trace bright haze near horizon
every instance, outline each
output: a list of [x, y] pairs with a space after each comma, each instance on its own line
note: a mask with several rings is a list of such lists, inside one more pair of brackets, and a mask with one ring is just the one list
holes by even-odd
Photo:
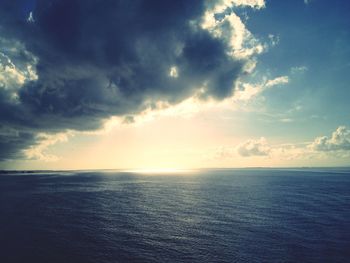
[[0, 0], [0, 169], [97, 169], [101, 168], [132, 169], [174, 169], [247, 167], [347, 166], [350, 162], [350, 44], [350, 1], [330, 0], [219, 0], [137, 1], [19, 0]]

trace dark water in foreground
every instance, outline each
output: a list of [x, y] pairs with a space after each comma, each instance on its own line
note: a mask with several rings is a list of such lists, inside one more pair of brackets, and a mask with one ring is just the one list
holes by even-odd
[[183, 174], [142, 174], [119, 172], [62, 172], [0, 175], [0, 262], [63, 262], [260, 262], [350, 262], [350, 171], [303, 170], [209, 170]]

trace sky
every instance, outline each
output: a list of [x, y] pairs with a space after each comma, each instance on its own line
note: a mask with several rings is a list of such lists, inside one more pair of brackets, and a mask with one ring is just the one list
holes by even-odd
[[348, 166], [350, 162], [350, 20], [350, 2], [343, 0], [192, 0], [167, 1], [163, 0], [85, 0], [0, 0], [0, 169], [191, 169], [200, 168]]

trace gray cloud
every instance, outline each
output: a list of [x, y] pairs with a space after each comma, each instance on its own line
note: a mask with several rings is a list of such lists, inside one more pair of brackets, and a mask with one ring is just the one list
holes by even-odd
[[[1, 64], [5, 70], [5, 58], [11, 60], [16, 70], [22, 77], [17, 83], [9, 80], [0, 89], [0, 123], [5, 127], [20, 131], [17, 137], [2, 135], [0, 160], [16, 157], [15, 153], [35, 143], [35, 134], [39, 132], [58, 132], [66, 129], [83, 130], [92, 130], [100, 127], [104, 119], [113, 116], [128, 116], [135, 115], [148, 108], [154, 108], [158, 100], [173, 105], [201, 91], [201, 98], [222, 99], [232, 95], [232, 87], [240, 75], [244, 74], [244, 67], [247, 62], [244, 58], [237, 59], [229, 54], [232, 48], [225, 39], [218, 38], [200, 26], [201, 19], [207, 7], [206, 1], [194, 1], [180, 0], [176, 1], [152, 0], [119, 1], [111, 0], [100, 1], [92, 0], [81, 1], [75, 0], [42, 0], [32, 1], [34, 9], [25, 11], [24, 1], [3, 0], [0, 4], [0, 46], [3, 60]], [[176, 74], [168, 74], [176, 66]]]

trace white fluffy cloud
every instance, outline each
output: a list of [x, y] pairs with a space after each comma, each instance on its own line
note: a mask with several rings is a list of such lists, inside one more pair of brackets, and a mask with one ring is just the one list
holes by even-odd
[[261, 93], [267, 89], [274, 87], [275, 86], [288, 84], [289, 80], [288, 76], [282, 76], [269, 80], [264, 79], [262, 83], [255, 84], [240, 82], [238, 82], [235, 93], [234, 98], [236, 100], [246, 101], [251, 99], [257, 95]]
[[261, 139], [255, 140], [249, 140], [237, 146], [237, 153], [241, 156], [245, 157], [256, 156], [266, 156], [270, 153], [270, 148], [267, 143], [266, 139], [263, 137], [259, 138]]
[[176, 66], [172, 66], [169, 71], [169, 76], [173, 78], [177, 78], [179, 74], [178, 73], [178, 68]]
[[[230, 8], [237, 6], [243, 6], [258, 9], [265, 7], [265, 0], [222, 0], [217, 2], [217, 3], [213, 8], [206, 11], [203, 17], [202, 24], [201, 23], [202, 28], [208, 30], [214, 37], [222, 39], [231, 47], [230, 55], [237, 59], [249, 59], [263, 52], [265, 48], [263, 44], [258, 41], [246, 27], [241, 18], [231, 10], [227, 12]], [[222, 18], [218, 19], [215, 15], [222, 14]]]
[[274, 79], [266, 81], [265, 87], [267, 88], [272, 87], [277, 85], [281, 85], [286, 84], [290, 81], [289, 80], [288, 76], [280, 76], [282, 77], [278, 77]]
[[35, 21], [33, 16], [33, 12], [30, 12], [28, 16], [27, 21], [29, 23], [34, 23]]
[[70, 136], [74, 135], [74, 133], [70, 131], [67, 132], [64, 132], [55, 134], [39, 133], [37, 136], [37, 140], [40, 142], [36, 145], [34, 145], [24, 151], [25, 156], [29, 159], [34, 160], [38, 160], [48, 162], [56, 161], [60, 158], [56, 156], [51, 154], [48, 154], [47, 151], [49, 147], [61, 142], [67, 142]]
[[340, 126], [332, 133], [331, 137], [324, 136], [320, 137], [317, 137], [314, 141], [309, 147], [314, 150], [317, 151], [325, 152], [330, 151], [349, 151], [350, 149], [350, 129], [348, 129], [344, 126]]
[[276, 144], [270, 143], [263, 137], [259, 139], [251, 139], [243, 142], [235, 146], [223, 146], [212, 149], [206, 155], [211, 160], [221, 160], [219, 161], [235, 164], [235, 160], [244, 163], [243, 159], [256, 158], [253, 160], [258, 160], [258, 158], [268, 164], [285, 166], [287, 163], [300, 166], [302, 164], [313, 165], [317, 166], [324, 165], [324, 161], [331, 161], [335, 164], [342, 165], [349, 162], [350, 154], [350, 130], [343, 126], [339, 126], [332, 134], [331, 137], [317, 137], [312, 143], [308, 142], [290, 143], [280, 143]]
[[6, 90], [9, 95], [9, 99], [16, 100], [17, 98], [17, 92], [26, 82], [30, 81], [37, 80], [38, 77], [36, 72], [36, 68], [37, 58], [32, 54], [26, 50], [25, 46], [21, 43], [17, 41], [0, 37], [0, 89]]
[[265, 0], [219, 0], [216, 6], [216, 11], [223, 11], [227, 8], [234, 6], [246, 6], [257, 9], [260, 9], [265, 7]]
[[263, 137], [258, 140], [249, 140], [239, 145], [237, 149], [238, 154], [242, 156], [268, 156], [273, 159], [285, 160], [302, 159], [322, 159], [336, 156], [340, 158], [349, 157], [350, 145], [350, 129], [344, 126], [339, 126], [332, 134], [330, 137], [324, 136], [315, 138], [312, 143], [303, 142], [298, 144], [282, 144], [274, 145], [268, 144], [267, 140]]

